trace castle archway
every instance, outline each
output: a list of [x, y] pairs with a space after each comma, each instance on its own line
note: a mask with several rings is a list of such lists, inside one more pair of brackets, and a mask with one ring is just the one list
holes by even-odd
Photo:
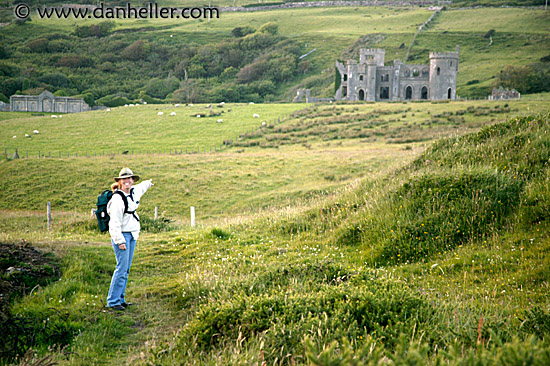
[[421, 90], [421, 99], [428, 99], [428, 88], [425, 86], [423, 86]]
[[363, 89], [360, 89], [358, 95], [359, 100], [363, 101], [364, 99], [365, 101], [365, 93]]
[[451, 99], [452, 95], [452, 89], [450, 88], [448, 88], [448, 93], [447, 93], [448, 95], [448, 99]]
[[410, 99], [408, 100], [412, 99], [412, 88], [411, 86], [407, 86], [405, 90], [405, 99]]

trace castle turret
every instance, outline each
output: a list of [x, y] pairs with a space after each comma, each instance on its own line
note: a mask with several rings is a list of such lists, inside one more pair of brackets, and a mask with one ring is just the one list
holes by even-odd
[[457, 45], [456, 52], [450, 52], [444, 53], [434, 52], [430, 53], [430, 75], [429, 79], [430, 91], [430, 99], [435, 100], [440, 100], [449, 99], [454, 100], [456, 97], [456, 79], [458, 70], [459, 54], [459, 50]]

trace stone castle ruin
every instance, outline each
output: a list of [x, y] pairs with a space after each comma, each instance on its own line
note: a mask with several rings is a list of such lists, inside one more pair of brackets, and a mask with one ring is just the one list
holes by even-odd
[[459, 48], [457, 45], [456, 52], [433, 52], [429, 54], [430, 65], [405, 64], [399, 60], [395, 60], [393, 66], [385, 66], [385, 49], [361, 49], [359, 63], [355, 60], [348, 60], [345, 65], [340, 62], [336, 62], [337, 71], [340, 75], [340, 84], [335, 95], [334, 100], [357, 101], [392, 101], [415, 100], [456, 100], [456, 79], [458, 71], [459, 55]]
[[46, 90], [37, 96], [25, 95], [12, 95], [10, 98], [10, 111], [29, 112], [65, 113], [76, 113], [90, 110], [89, 106], [83, 99], [67, 97], [59, 97]]

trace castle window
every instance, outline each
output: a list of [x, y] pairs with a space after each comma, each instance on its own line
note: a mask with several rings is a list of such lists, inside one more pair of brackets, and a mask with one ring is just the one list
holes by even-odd
[[347, 87], [342, 87], [342, 97], [347, 97]]
[[405, 77], [409, 77], [410, 75], [410, 70], [406, 69], [404, 73], [405, 75]]
[[450, 88], [448, 88], [448, 99], [451, 99], [452, 95], [452, 89]]
[[450, 66], [452, 67], [453, 66], [453, 62], [451, 60], [450, 62]]
[[363, 75], [360, 75], [359, 78], [360, 81], [363, 81]]
[[422, 76], [428, 76], [429, 74], [429, 70], [427, 69], [423, 69], [422, 72]]
[[419, 71], [416, 69], [413, 70], [413, 75], [414, 77], [418, 77], [419, 75]]
[[348, 75], [346, 74], [343, 75], [343, 80], [346, 81], [348, 80]]
[[436, 72], [437, 75], [440, 75], [440, 67], [437, 67]]

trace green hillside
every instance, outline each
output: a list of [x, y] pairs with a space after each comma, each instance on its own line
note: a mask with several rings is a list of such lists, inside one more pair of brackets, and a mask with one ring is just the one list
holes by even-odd
[[[44, 88], [61, 95], [80, 95], [91, 103], [107, 96], [100, 103], [112, 103], [114, 96], [125, 97], [127, 103], [142, 99], [151, 101], [155, 98], [174, 102], [267, 101], [278, 100], [291, 101], [298, 87], [311, 87], [315, 96], [331, 97], [334, 92], [334, 61], [345, 57], [362, 47], [385, 48], [388, 65], [395, 59], [403, 59], [418, 27], [428, 19], [433, 12], [425, 8], [385, 7], [339, 8], [320, 8], [277, 9], [268, 11], [223, 13], [219, 19], [182, 21], [165, 19], [100, 21], [96, 20], [56, 19], [48, 20], [35, 18], [21, 25], [13, 23], [1, 28], [0, 92], [7, 96], [17, 92], [35, 92]], [[498, 8], [450, 9], [441, 12], [430, 25], [417, 36], [409, 57], [410, 62], [426, 63], [429, 51], [453, 51], [458, 44], [461, 48], [458, 94], [463, 97], [483, 97], [488, 95], [500, 71], [508, 65], [523, 66], [537, 63], [538, 79], [547, 75], [548, 62], [540, 62], [548, 53], [550, 24], [546, 13], [542, 9]], [[494, 30], [492, 41], [485, 36], [490, 30]], [[307, 58], [299, 57], [315, 49]]]
[[[34, 347], [43, 358], [48, 345], [59, 345], [59, 351], [49, 348], [48, 355], [61, 364], [111, 364], [120, 363], [169, 365], [184, 364], [272, 364], [335, 365], [392, 363], [397, 364], [502, 365], [522, 365], [526, 357], [541, 365], [548, 363], [548, 252], [550, 243], [548, 235], [550, 140], [550, 115], [546, 113], [519, 117], [485, 127], [474, 133], [439, 140], [413, 161], [387, 173], [372, 174], [334, 194], [283, 210], [267, 210], [251, 219], [228, 221], [220, 226], [192, 230], [180, 228], [146, 228], [137, 253], [129, 292], [139, 305], [118, 316], [101, 310], [101, 301], [110, 277], [112, 254], [108, 245], [89, 243], [85, 237], [94, 238], [92, 219], [81, 219], [48, 233], [37, 231], [41, 220], [27, 214], [26, 229], [3, 225], [2, 241], [22, 235], [63, 256], [61, 280], [35, 291], [15, 304], [12, 311], [22, 320], [13, 327], [28, 336], [41, 327], [40, 337], [35, 337]], [[25, 175], [33, 169], [27, 165], [20, 170]]]

